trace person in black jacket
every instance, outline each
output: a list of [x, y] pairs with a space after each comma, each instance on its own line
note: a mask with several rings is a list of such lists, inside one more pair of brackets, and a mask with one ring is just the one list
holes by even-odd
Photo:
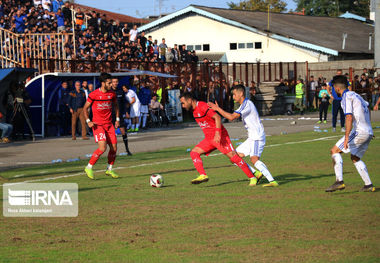
[[83, 107], [86, 101], [86, 97], [84, 92], [81, 89], [81, 85], [80, 81], [76, 81], [75, 84], [75, 90], [69, 93], [69, 103], [70, 111], [72, 115], [72, 140], [76, 140], [76, 126], [78, 118], [80, 119], [81, 125], [82, 140], [86, 140], [90, 139], [86, 136], [86, 124], [84, 115], [83, 111]]
[[69, 100], [69, 94], [70, 90], [68, 88], [68, 84], [65, 80], [61, 85], [60, 89], [58, 91], [59, 103], [58, 101], [59, 108], [60, 126], [60, 135], [64, 136], [69, 134], [70, 121], [71, 113], [70, 115]]

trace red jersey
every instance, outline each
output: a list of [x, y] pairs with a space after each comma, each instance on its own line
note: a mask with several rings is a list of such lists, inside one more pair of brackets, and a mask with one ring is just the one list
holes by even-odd
[[[213, 139], [215, 135], [215, 131], [216, 127], [215, 121], [212, 117], [216, 114], [216, 112], [208, 107], [207, 103], [200, 101], [198, 101], [196, 107], [193, 112], [193, 115], [196, 121], [199, 125], [203, 131], [207, 139]], [[221, 136], [223, 134], [228, 134], [223, 125], [221, 125], [222, 132]]]
[[89, 94], [87, 101], [91, 103], [92, 105], [92, 111], [93, 117], [92, 121], [96, 124], [100, 125], [112, 123], [112, 111], [113, 103], [116, 103], [116, 93], [113, 91], [108, 91], [104, 93], [102, 92], [100, 88], [99, 88]]

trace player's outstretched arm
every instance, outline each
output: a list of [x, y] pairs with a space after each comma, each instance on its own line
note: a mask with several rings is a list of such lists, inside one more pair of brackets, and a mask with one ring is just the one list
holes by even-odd
[[350, 133], [352, 129], [352, 126], [353, 118], [352, 114], [347, 114], [345, 117], [346, 128], [345, 135], [344, 145], [344, 149], [347, 149], [348, 147], [348, 142]]
[[215, 104], [211, 102], [208, 102], [208, 106], [213, 110], [218, 112], [225, 118], [231, 121], [236, 119], [240, 117], [240, 114], [236, 113], [237, 112], [231, 113], [233, 114], [227, 112], [220, 108], [217, 102]]

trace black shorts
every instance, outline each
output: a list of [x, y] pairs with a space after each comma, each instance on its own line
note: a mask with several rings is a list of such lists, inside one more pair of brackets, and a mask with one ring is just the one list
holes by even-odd
[[[125, 122], [124, 119], [121, 115], [120, 117], [120, 121], [119, 124], [120, 122], [120, 127], [123, 128], [127, 127], [125, 126]], [[112, 116], [112, 122], [115, 126], [116, 119], [116, 116]]]

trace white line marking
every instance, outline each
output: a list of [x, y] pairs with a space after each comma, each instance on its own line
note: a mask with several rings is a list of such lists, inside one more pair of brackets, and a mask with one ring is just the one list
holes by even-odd
[[26, 175], [24, 174], [21, 174], [13, 176], [13, 178], [16, 178], [21, 177]]
[[[82, 172], [73, 174], [54, 177], [43, 178], [39, 179], [29, 180], [21, 182], [13, 183], [7, 183], [7, 185], [14, 185], [24, 183], [28, 183], [46, 181], [59, 179], [73, 177], [83, 175], [85, 173]], [[135, 168], [140, 167], [157, 165], [170, 163], [183, 161], [187, 160], [191, 160], [192, 159], [187, 157], [187, 158], [176, 159], [158, 162], [141, 164], [127, 167], [117, 167], [113, 169], [115, 170], [131, 168]], [[276, 144], [265, 146], [268, 147], [274, 147], [286, 145], [303, 143], [319, 141], [338, 137], [342, 137], [344, 135], [335, 135], [337, 136], [332, 136], [324, 137], [313, 139], [301, 141], [282, 143], [284, 144]], [[208, 156], [210, 157], [222, 155], [222, 153], [216, 153], [218, 154], [212, 154]], [[104, 172], [104, 169], [100, 170], [96, 170], [93, 172], [97, 173], [100, 172]]]

